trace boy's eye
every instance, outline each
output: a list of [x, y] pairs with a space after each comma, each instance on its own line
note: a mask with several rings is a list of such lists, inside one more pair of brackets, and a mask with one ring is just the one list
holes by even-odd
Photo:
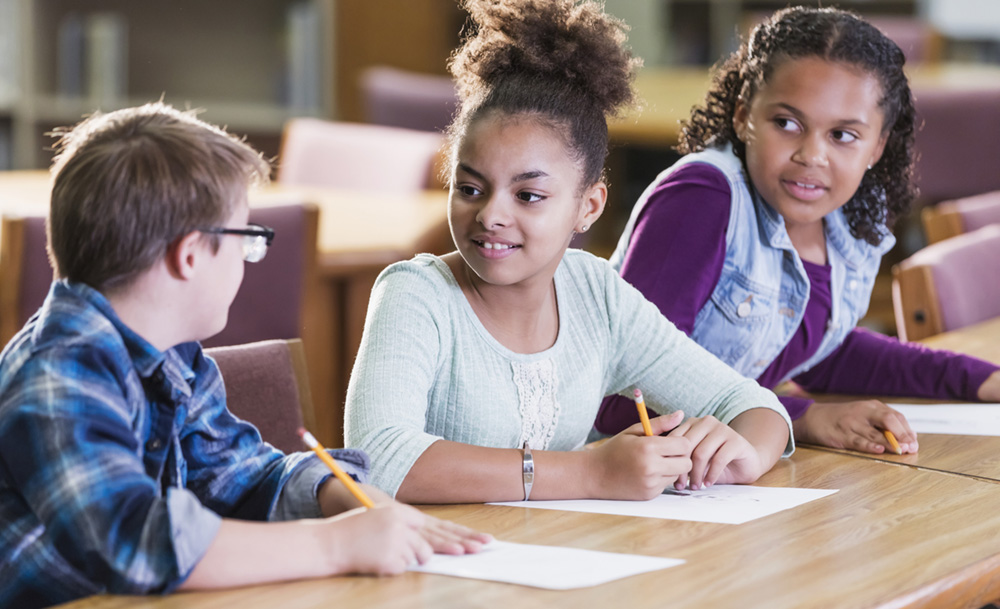
[[858, 139], [856, 135], [847, 131], [839, 130], [835, 130], [832, 132], [832, 136], [835, 141], [842, 143], [850, 143], [855, 141]]
[[539, 202], [545, 198], [543, 196], [535, 193], [522, 191], [517, 194], [517, 198], [525, 202], [532, 203]]

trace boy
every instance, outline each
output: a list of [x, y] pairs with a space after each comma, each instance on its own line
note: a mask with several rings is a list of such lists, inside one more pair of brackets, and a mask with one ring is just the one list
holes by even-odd
[[[262, 442], [256, 429], [228, 413], [220, 371], [195, 342], [221, 331], [242, 279], [244, 259], [260, 260], [273, 233], [262, 227], [248, 227], [247, 189], [268, 179], [269, 165], [248, 146], [219, 129], [159, 102], [89, 118], [62, 136], [55, 164], [49, 223], [49, 251], [58, 276], [43, 306], [0, 355], [0, 606], [44, 606], [102, 592], [138, 594], [241, 585], [352, 572], [396, 573], [436, 552], [475, 552], [489, 537], [424, 515], [367, 487], [381, 505], [365, 511], [317, 458], [304, 452], [286, 456]], [[356, 450], [332, 451], [346, 471], [361, 479], [367, 474], [367, 457]]]

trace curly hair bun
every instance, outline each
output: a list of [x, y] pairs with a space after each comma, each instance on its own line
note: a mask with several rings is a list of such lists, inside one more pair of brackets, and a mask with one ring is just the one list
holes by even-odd
[[594, 1], [554, 0], [462, 0], [462, 7], [469, 12], [473, 25], [461, 48], [454, 53], [449, 64], [463, 100], [477, 97], [507, 78], [529, 78], [564, 83], [585, 96], [606, 115], [614, 115], [621, 107], [635, 102], [631, 84], [641, 60], [634, 58], [625, 44], [628, 26], [622, 21], [604, 13], [602, 5]]

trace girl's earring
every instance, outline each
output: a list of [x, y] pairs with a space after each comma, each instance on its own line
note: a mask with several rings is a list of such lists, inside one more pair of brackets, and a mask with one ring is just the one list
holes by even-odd
[[579, 231], [580, 232], [582, 233], [587, 231], [589, 229], [589, 225], [585, 224], [583, 225], [582, 225]]
[[867, 170], [871, 170], [872, 168], [872, 164], [868, 164], [867, 166]]

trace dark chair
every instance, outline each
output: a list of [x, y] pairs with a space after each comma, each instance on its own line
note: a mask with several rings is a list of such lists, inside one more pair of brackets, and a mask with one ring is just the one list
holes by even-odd
[[54, 273], [47, 254], [45, 220], [44, 216], [25, 217], [4, 215], [0, 224], [0, 346], [5, 345], [23, 326], [27, 321], [42, 305], [51, 285]]
[[444, 131], [449, 125], [456, 110], [458, 101], [455, 85], [450, 77], [408, 71], [386, 66], [375, 66], [363, 70], [360, 77], [360, 88], [364, 105], [365, 121], [374, 124], [427, 131]]
[[893, 267], [893, 298], [897, 330], [902, 341], [917, 341], [932, 335], [977, 323], [1000, 315], [1000, 225], [990, 225], [925, 247]]
[[205, 347], [241, 344], [270, 339], [287, 339], [305, 337], [311, 324], [309, 305], [311, 301], [310, 292], [316, 286], [319, 209], [313, 204], [300, 203], [270, 207], [255, 207], [250, 210], [249, 221], [275, 229], [275, 238], [264, 259], [256, 263], [246, 263], [243, 282], [230, 308], [227, 324], [222, 332], [202, 342]]
[[992, 224], [1000, 224], [1000, 190], [988, 193], [939, 203], [921, 210], [921, 218], [928, 243], [933, 243]]
[[207, 349], [206, 353], [217, 362], [225, 385], [229, 410], [242, 419], [254, 424], [259, 430], [264, 440], [286, 453], [306, 450], [297, 434], [298, 427], [315, 428], [304, 348], [301, 339], [273, 340], [247, 344]]

